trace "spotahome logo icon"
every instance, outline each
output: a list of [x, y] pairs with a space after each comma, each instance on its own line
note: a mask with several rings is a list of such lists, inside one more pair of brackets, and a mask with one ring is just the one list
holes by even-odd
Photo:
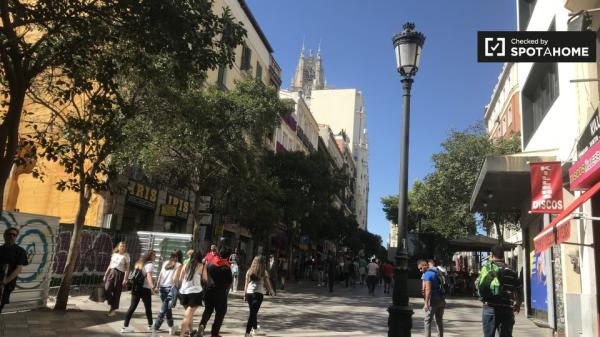
[[505, 53], [506, 49], [506, 42], [505, 38], [499, 38], [487, 37], [484, 39], [485, 43], [485, 57], [491, 57], [495, 56], [499, 57], [503, 57], [507, 54]]
[[478, 62], [596, 62], [596, 33], [590, 31], [578, 32], [554, 31], [550, 32], [546, 31], [541, 32], [529, 31], [525, 32], [478, 32]]

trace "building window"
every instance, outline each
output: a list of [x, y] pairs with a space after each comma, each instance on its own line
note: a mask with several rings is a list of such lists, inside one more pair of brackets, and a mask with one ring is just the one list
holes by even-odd
[[559, 94], [558, 68], [557, 63], [538, 63], [533, 66], [528, 78], [523, 89], [522, 97], [523, 101], [523, 132], [524, 144], [527, 145], [546, 114], [549, 110]]
[[526, 30], [534, 10], [537, 0], [518, 0], [519, 12], [519, 28], [522, 32]]
[[252, 52], [250, 48], [245, 45], [243, 45], [241, 63], [240, 69], [243, 70], [249, 70], [251, 67], [251, 56]]
[[[508, 126], [511, 127], [513, 122], [513, 116], [512, 107], [510, 104], [507, 111], [507, 114]], [[511, 104], [513, 103], [508, 103]]]
[[220, 65], [218, 70], [218, 74], [217, 83], [218, 87], [222, 89], [226, 89], [226, 70], [227, 66], [225, 65]]
[[257, 62], [256, 69], [256, 79], [260, 81], [262, 81], [262, 68], [259, 62]]

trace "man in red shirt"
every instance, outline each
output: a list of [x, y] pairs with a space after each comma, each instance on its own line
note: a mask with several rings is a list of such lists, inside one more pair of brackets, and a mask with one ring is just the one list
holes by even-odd
[[214, 258], [218, 257], [218, 253], [217, 246], [214, 244], [212, 244], [209, 251], [204, 258], [204, 263], [211, 263]]
[[386, 261], [383, 266], [384, 289], [384, 293], [388, 294], [390, 293], [391, 283], [393, 279], [394, 272], [394, 268], [393, 264], [388, 261]]

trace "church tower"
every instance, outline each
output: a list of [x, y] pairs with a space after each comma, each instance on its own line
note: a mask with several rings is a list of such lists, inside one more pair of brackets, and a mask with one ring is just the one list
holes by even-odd
[[300, 56], [293, 80], [291, 84], [291, 91], [301, 92], [302, 96], [307, 99], [310, 99], [312, 89], [320, 90], [325, 88], [324, 75], [321, 56], [321, 50], [319, 45], [316, 58], [311, 49], [309, 52], [309, 56], [305, 56], [304, 44], [301, 50]]

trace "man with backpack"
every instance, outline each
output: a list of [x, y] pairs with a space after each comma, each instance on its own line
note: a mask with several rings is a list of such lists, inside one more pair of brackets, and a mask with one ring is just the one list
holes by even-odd
[[519, 312], [521, 303], [520, 292], [521, 285], [517, 273], [504, 263], [504, 251], [502, 246], [498, 245], [491, 248], [491, 255], [489, 259], [482, 267], [480, 274], [475, 283], [478, 294], [483, 303], [482, 321], [484, 334], [484, 337], [495, 337], [498, 330], [499, 337], [512, 337], [512, 331], [515, 321], [514, 314]]
[[206, 262], [207, 267], [203, 269], [202, 278], [205, 283], [205, 291], [204, 296], [205, 308], [200, 322], [197, 337], [203, 337], [205, 328], [213, 312], [215, 312], [215, 316], [211, 330], [211, 337], [221, 337], [219, 333], [227, 310], [227, 297], [233, 278], [229, 261], [230, 252], [227, 247], [221, 247], [215, 256]]
[[434, 319], [437, 327], [439, 337], [443, 337], [443, 316], [446, 303], [443, 286], [441, 279], [441, 273], [436, 269], [430, 268], [428, 262], [424, 260], [418, 260], [418, 268], [422, 275], [422, 290], [424, 298], [424, 305], [423, 310], [425, 311], [424, 328], [424, 337], [431, 337], [431, 324]]

